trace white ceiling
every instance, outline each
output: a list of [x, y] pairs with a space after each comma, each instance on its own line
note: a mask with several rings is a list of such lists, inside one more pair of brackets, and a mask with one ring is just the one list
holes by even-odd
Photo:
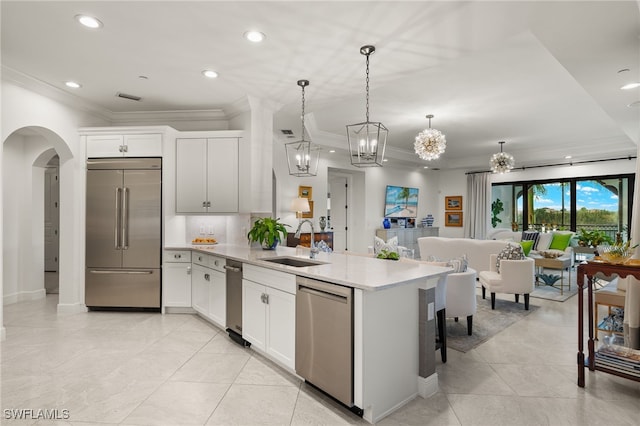
[[[515, 155], [517, 167], [563, 162], [566, 154], [575, 162], [635, 155], [640, 135], [640, 108], [626, 106], [640, 99], [640, 89], [623, 91], [618, 88], [627, 81], [640, 81], [640, 3], [633, 1], [541, 1], [529, 2], [389, 1], [257, 2], [235, 1], [141, 1], [67, 2], [1, 1], [2, 61], [4, 70], [23, 74], [78, 97], [85, 102], [113, 113], [150, 111], [221, 110], [229, 115], [247, 95], [269, 100], [281, 107], [275, 116], [274, 130], [291, 129], [300, 134], [300, 90], [295, 81], [306, 78], [312, 83], [306, 90], [307, 125], [314, 142], [327, 146], [346, 148], [345, 124], [365, 121], [364, 77], [365, 61], [358, 48], [369, 43], [377, 47], [371, 58], [370, 118], [389, 127], [389, 164], [479, 170], [488, 168], [488, 157], [499, 149], [498, 141], [505, 140], [505, 150]], [[413, 137], [427, 125], [426, 114], [435, 114], [432, 125], [447, 136], [447, 151], [439, 161], [429, 163], [418, 159], [412, 151]], [[78, 12], [96, 16], [105, 24], [101, 30], [86, 30], [73, 20]], [[264, 44], [251, 44], [241, 37], [248, 29], [257, 29], [268, 35]], [[126, 101], [115, 96], [118, 91], [143, 97], [141, 102]], [[221, 76], [213, 81], [200, 75], [205, 68], [215, 69]], [[76, 80], [84, 86], [76, 91], [64, 86], [66, 80]]]

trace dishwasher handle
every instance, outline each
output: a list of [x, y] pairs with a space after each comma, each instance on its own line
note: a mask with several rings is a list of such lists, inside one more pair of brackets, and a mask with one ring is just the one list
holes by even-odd
[[298, 286], [298, 291], [321, 297], [326, 298], [333, 301], [348, 304], [348, 297], [343, 295], [337, 294], [319, 289], [313, 288], [300, 284]]
[[240, 272], [243, 270], [239, 267], [232, 266], [226, 265], [225, 265], [222, 267], [226, 270], [233, 272]]

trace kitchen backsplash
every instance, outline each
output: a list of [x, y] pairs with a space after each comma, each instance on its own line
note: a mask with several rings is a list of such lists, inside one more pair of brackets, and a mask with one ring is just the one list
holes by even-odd
[[250, 215], [241, 215], [223, 216], [186, 216], [185, 241], [189, 242], [198, 237], [214, 237], [219, 243], [238, 244], [247, 244], [247, 239], [246, 235], [249, 228]]

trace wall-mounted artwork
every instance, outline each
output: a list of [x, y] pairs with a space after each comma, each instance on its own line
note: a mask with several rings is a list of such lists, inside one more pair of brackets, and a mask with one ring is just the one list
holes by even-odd
[[312, 187], [308, 186], [299, 186], [299, 191], [298, 196], [302, 198], [308, 198], [306, 199], [312, 200]]
[[445, 226], [458, 227], [462, 227], [463, 225], [463, 215], [462, 211], [446, 211], [445, 214]]
[[417, 218], [418, 194], [418, 188], [412, 188], [388, 185], [386, 188], [384, 217], [397, 218]]
[[445, 210], [462, 210], [462, 196], [446, 196], [445, 199]]

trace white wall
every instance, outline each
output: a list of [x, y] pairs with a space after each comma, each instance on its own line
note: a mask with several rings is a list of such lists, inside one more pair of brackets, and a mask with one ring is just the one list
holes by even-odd
[[439, 181], [438, 192], [438, 209], [434, 214], [435, 219], [434, 226], [439, 226], [439, 235], [445, 237], [464, 237], [464, 227], [449, 227], [445, 226], [445, 196], [463, 196], [463, 222], [469, 220], [468, 213], [470, 210], [468, 206], [467, 185], [467, 180], [465, 172], [460, 170], [447, 171], [443, 170], [438, 172]]

